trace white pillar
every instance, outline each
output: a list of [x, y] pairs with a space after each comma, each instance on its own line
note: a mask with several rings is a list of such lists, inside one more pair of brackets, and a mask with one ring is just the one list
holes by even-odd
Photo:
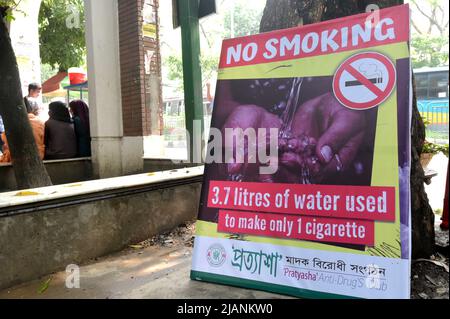
[[123, 137], [122, 104], [120, 74], [119, 41], [118, 10], [117, 0], [85, 0], [86, 40], [87, 52], [90, 113], [92, 145], [92, 160], [95, 177], [102, 178], [140, 172], [143, 168], [143, 148], [142, 137], [133, 138]]

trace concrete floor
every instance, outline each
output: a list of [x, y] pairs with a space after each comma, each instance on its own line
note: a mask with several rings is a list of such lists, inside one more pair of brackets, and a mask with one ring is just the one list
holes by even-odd
[[[65, 271], [44, 277], [38, 280], [0, 291], [0, 299], [7, 299], [11, 298], [20, 299], [34, 298], [39, 299], [125, 299], [129, 298], [138, 299], [157, 299], [161, 298], [168, 299], [176, 298], [185, 299], [217, 299], [221, 298], [238, 299], [244, 298], [251, 299], [277, 299], [290, 297], [263, 292], [189, 280], [189, 276], [191, 264], [191, 248], [179, 245], [175, 247], [168, 247], [154, 246], [141, 249], [128, 249], [124, 251], [98, 260], [89, 264], [80, 267], [80, 288], [67, 289], [65, 285], [66, 275]], [[45, 292], [38, 293], [50, 277], [52, 278]]]

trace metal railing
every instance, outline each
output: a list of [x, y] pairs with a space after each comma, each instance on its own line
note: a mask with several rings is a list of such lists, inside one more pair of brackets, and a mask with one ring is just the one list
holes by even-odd
[[448, 144], [449, 134], [449, 100], [419, 100], [417, 103], [418, 109], [421, 115], [427, 123], [427, 137], [437, 140], [447, 140]]
[[[171, 99], [163, 102], [163, 130], [164, 140], [168, 143], [167, 147], [171, 147], [175, 145], [179, 145], [182, 147], [186, 147], [185, 141], [186, 137], [183, 130], [186, 128], [185, 115], [185, 108], [184, 99]], [[209, 122], [211, 115], [210, 102], [204, 99], [203, 104], [203, 110], [204, 114], [205, 126], [207, 129], [209, 126]], [[175, 144], [174, 142], [179, 142]]]

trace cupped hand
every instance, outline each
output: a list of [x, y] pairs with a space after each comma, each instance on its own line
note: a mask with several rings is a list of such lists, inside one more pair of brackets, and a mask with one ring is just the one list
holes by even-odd
[[[242, 181], [274, 182], [274, 174], [262, 174], [260, 170], [260, 166], [265, 166], [269, 163], [264, 163], [258, 155], [258, 150], [267, 151], [270, 145], [270, 129], [275, 129], [279, 130], [281, 126], [281, 121], [279, 117], [256, 105], [242, 105], [235, 108], [227, 119], [222, 128], [223, 143], [225, 154], [229, 154], [229, 158], [225, 158], [226, 173], [229, 180]], [[247, 129], [252, 129], [255, 134], [254, 138], [248, 138], [249, 135], [245, 135]], [[278, 163], [278, 154], [273, 154], [269, 161]], [[266, 134], [262, 137], [258, 135], [258, 129], [265, 129]], [[235, 134], [230, 134], [231, 130], [235, 130]], [[242, 144], [236, 143], [238, 139]], [[270, 155], [270, 152], [265, 153]]]
[[365, 135], [366, 119], [364, 111], [352, 110], [342, 106], [330, 92], [301, 104], [295, 115], [292, 126], [292, 138], [280, 141], [280, 163], [289, 169], [294, 174], [299, 174], [305, 166], [313, 178], [315, 182], [319, 182], [328, 177], [349, 168], [358, 152]]

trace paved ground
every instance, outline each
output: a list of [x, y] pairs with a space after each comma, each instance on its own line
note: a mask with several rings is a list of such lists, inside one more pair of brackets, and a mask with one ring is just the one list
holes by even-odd
[[[156, 236], [146, 241], [115, 254], [95, 260], [80, 267], [80, 288], [70, 289], [66, 287], [67, 272], [63, 271], [43, 278], [1, 291], [0, 299], [14, 298], [19, 299], [25, 298], [50, 299], [118, 299], [122, 298], [143, 299], [173, 298], [182, 299], [218, 299], [222, 298], [233, 299], [277, 299], [290, 297], [269, 293], [189, 280], [191, 262], [192, 242], [195, 227], [192, 223], [178, 228], [171, 233]], [[429, 259], [415, 260], [412, 265], [412, 299], [448, 299], [448, 232], [439, 230], [439, 223], [436, 219], [437, 243], [446, 248], [442, 251], [444, 255], [438, 253]]]
[[[289, 298], [284, 296], [257, 291], [201, 282], [190, 280], [189, 275], [191, 263], [191, 254], [192, 248], [181, 245], [169, 247], [153, 246], [140, 249], [128, 249], [122, 252], [106, 257], [80, 268], [80, 288], [69, 289], [65, 287], [66, 272], [60, 272], [44, 278], [5, 290], [0, 292], [0, 299], [7, 298], [29, 298], [60, 299], [69, 298], [73, 299], [84, 298], [104, 299], [109, 298], [128, 298], [139, 299], [143, 298], [156, 299], [162, 298], [199, 299], [221, 298], [238, 299], [242, 298], [255, 299], [270, 299]], [[47, 288], [45, 284], [51, 278]]]

